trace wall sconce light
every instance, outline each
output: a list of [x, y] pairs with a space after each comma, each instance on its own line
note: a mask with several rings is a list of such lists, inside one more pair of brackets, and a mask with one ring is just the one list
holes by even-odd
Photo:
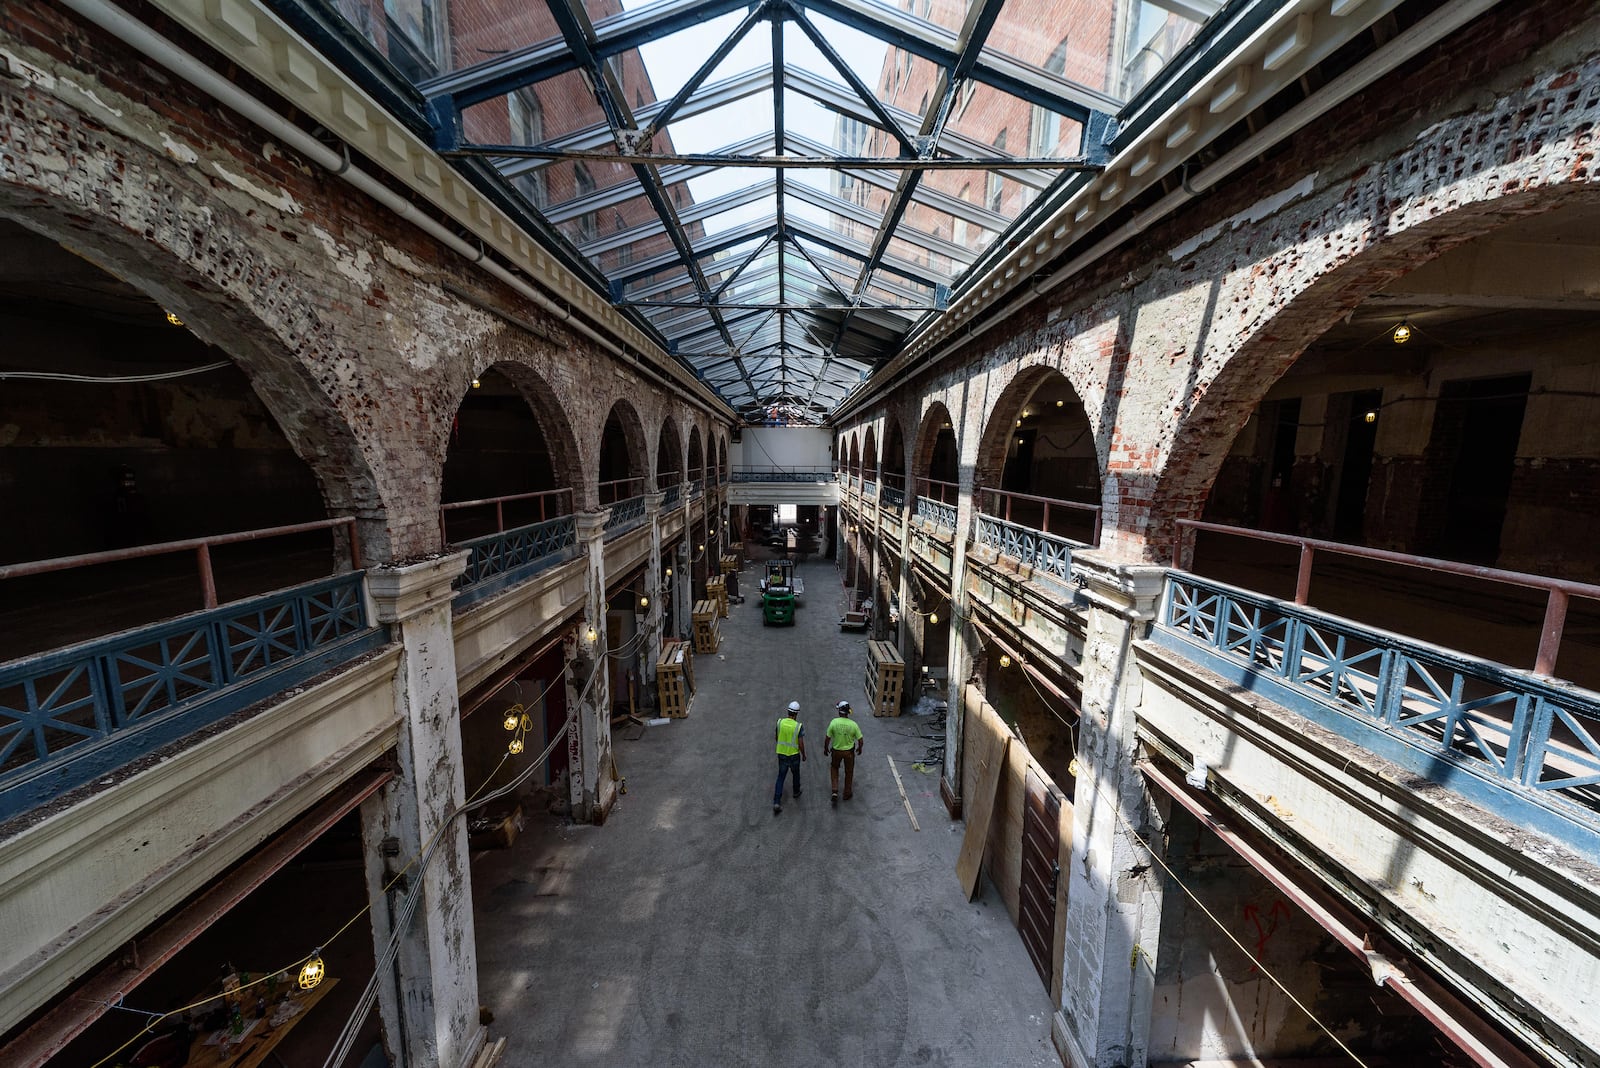
[[1411, 339], [1413, 331], [1412, 328], [1407, 321], [1401, 321], [1392, 331], [1392, 339], [1395, 344], [1399, 345], [1407, 343]]
[[480, 388], [480, 380], [475, 377], [471, 381], [471, 388], [476, 389]]
[[640, 596], [639, 601], [640, 607], [648, 607], [649, 603], [649, 599], [648, 596]]
[[591, 625], [587, 629], [585, 633], [585, 639], [588, 643], [592, 644], [598, 640], [598, 633], [595, 627]]
[[1369, 424], [1375, 423], [1377, 418], [1377, 410], [1368, 410], [1364, 416], [1364, 421]]
[[183, 321], [176, 313], [169, 311], [165, 311], [165, 320], [171, 325], [177, 327], [185, 326]]
[[1009, 668], [1012, 662], [1010, 656], [1003, 653], [999, 659], [999, 663], [1002, 668]]
[[1055, 401], [1055, 405], [1058, 409], [1064, 406], [1064, 400], [1059, 399]]
[[1019, 429], [1022, 425], [1022, 421], [1020, 418], [1016, 420], [1016, 425]]
[[673, 575], [673, 571], [671, 567], [667, 567], [665, 571], [666, 577], [670, 577]]

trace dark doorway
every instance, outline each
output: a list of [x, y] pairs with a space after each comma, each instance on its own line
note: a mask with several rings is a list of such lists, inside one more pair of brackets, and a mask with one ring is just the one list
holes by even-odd
[[1301, 406], [1300, 398], [1291, 398], [1276, 403], [1272, 419], [1273, 433], [1270, 460], [1267, 473], [1267, 485], [1262, 495], [1261, 528], [1274, 531], [1292, 531], [1296, 526], [1292, 497], [1292, 478]]
[[1341, 463], [1334, 521], [1334, 537], [1341, 541], [1364, 542], [1364, 517], [1382, 398], [1381, 391], [1373, 390], [1348, 394], [1348, 408], [1345, 445]]
[[1033, 428], [1024, 428], [1013, 431], [1013, 449], [1004, 466], [1002, 477], [1002, 489], [1011, 492], [1029, 492], [1032, 488], [1033, 457], [1037, 431]]
[[1442, 386], [1433, 434], [1432, 460], [1448, 487], [1444, 500], [1443, 523], [1437, 542], [1441, 556], [1471, 562], [1492, 563], [1497, 559], [1531, 375], [1445, 382]]

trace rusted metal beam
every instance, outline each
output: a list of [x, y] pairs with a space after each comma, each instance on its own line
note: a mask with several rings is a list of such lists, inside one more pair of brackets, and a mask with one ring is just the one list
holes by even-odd
[[0, 1063], [18, 1068], [40, 1068], [181, 950], [240, 903], [304, 849], [393, 777], [390, 770], [370, 766], [346, 781], [158, 927], [128, 945], [127, 953], [77, 985], [55, 1006], [0, 1050]]

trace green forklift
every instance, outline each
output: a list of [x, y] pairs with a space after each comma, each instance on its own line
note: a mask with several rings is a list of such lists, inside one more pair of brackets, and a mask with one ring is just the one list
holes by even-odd
[[795, 562], [789, 558], [771, 561], [766, 567], [764, 576], [759, 583], [763, 620], [763, 625], [794, 624], [795, 611], [803, 591], [803, 582], [795, 572]]

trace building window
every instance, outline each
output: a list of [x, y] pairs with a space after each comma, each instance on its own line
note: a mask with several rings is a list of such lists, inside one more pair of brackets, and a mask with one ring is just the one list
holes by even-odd
[[[987, 190], [986, 203], [989, 210], [996, 213], [1000, 212], [1003, 195], [1003, 179], [999, 171], [991, 171], [987, 177]], [[1004, 155], [1007, 139], [1007, 131], [1003, 128], [992, 143], [997, 155]]]
[[397, 27], [410, 45], [422, 53], [437, 69], [443, 58], [444, 31], [442, 5], [435, 0], [384, 0], [383, 7], [392, 27]]
[[[953, 218], [952, 231], [952, 242], [963, 247], [968, 240], [968, 221], [964, 218], [957, 216]], [[959, 199], [965, 202], [970, 201], [970, 183], [966, 183], [962, 187], [959, 194]]]
[[962, 117], [975, 94], [977, 82], [968, 76], [962, 83], [958, 92], [956, 114], [958, 118]]
[[[1029, 156], [1042, 157], [1054, 155], [1061, 136], [1062, 122], [1060, 113], [1033, 104], [1030, 115]], [[1044, 71], [1060, 76], [1064, 76], [1068, 44], [1068, 38], [1062, 38], [1044, 64]]]
[[[511, 144], [534, 146], [542, 144], [544, 139], [542, 107], [532, 88], [521, 88], [506, 96]], [[513, 178], [513, 185], [536, 207], [542, 209], [548, 203], [543, 169], [536, 169]]]
[[[574, 164], [574, 179], [575, 197], [580, 199], [594, 192], [596, 185], [588, 168], [582, 162]], [[594, 240], [598, 235], [599, 228], [596, 213], [591, 211], [581, 215], [577, 221], [580, 243], [586, 243]]]

